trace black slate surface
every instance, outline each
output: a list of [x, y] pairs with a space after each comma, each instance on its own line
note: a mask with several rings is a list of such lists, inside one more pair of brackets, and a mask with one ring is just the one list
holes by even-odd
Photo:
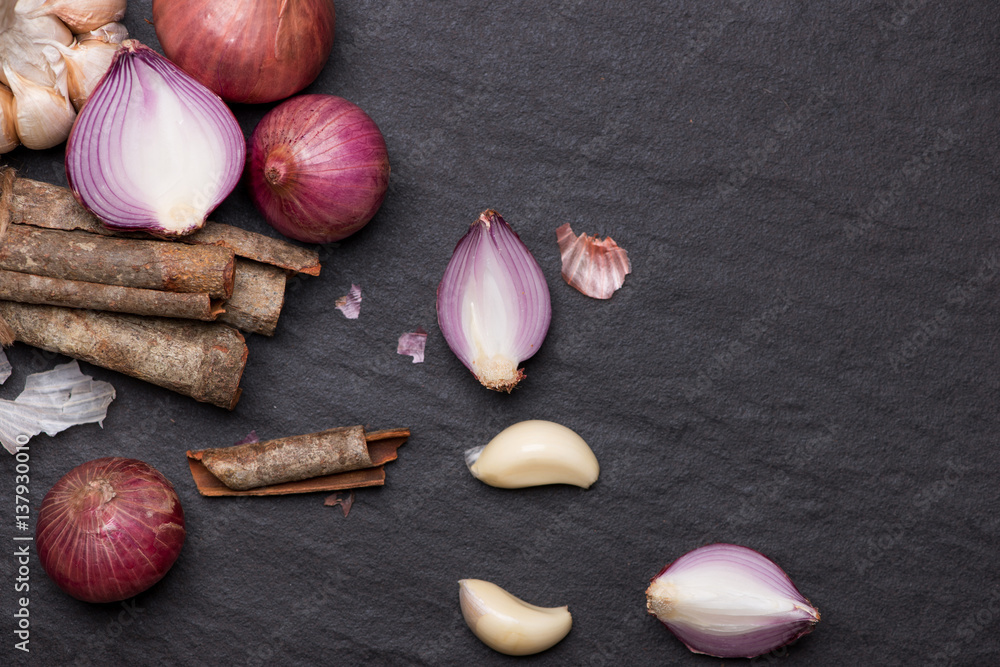
[[[59, 591], [32, 559], [30, 580], [31, 654], [13, 650], [15, 558], [0, 556], [2, 656], [16, 664], [495, 665], [515, 662], [483, 646], [464, 625], [457, 602], [457, 579], [486, 578], [539, 605], [570, 605], [575, 626], [563, 643], [522, 663], [542, 665], [710, 665], [747, 663], [693, 655], [644, 610], [644, 588], [662, 566], [690, 549], [715, 541], [741, 543], [773, 557], [824, 615], [817, 630], [784, 652], [753, 661], [769, 665], [980, 665], [1000, 663], [1000, 503], [997, 490], [998, 290], [998, 12], [991, 2], [600, 2], [504, 3], [341, 0], [333, 56], [311, 91], [342, 95], [366, 109], [386, 135], [393, 170], [390, 195], [370, 226], [342, 243], [323, 248], [323, 275], [294, 282], [275, 338], [252, 337], [242, 399], [232, 414], [87, 364], [84, 371], [118, 388], [103, 429], [88, 425], [31, 441], [31, 511], [60, 476], [83, 461], [110, 455], [143, 458], [174, 481], [186, 512], [189, 540], [168, 577], [124, 606], [82, 604]], [[436, 324], [433, 296], [455, 243], [482, 208], [499, 209], [538, 258], [552, 291], [553, 325], [522, 386], [508, 397], [483, 390], [449, 351]], [[317, 495], [260, 499], [199, 497], [187, 471], [185, 449], [232, 444], [253, 429], [266, 438], [355, 423], [414, 431], [382, 489], [360, 490], [348, 519]], [[505, 491], [481, 485], [465, 471], [462, 451], [529, 417], [559, 421], [583, 435], [602, 462], [601, 480], [589, 491], [563, 487]], [[629, 251], [635, 271], [608, 303], [587, 299], [562, 282], [554, 229], [565, 221], [579, 231], [611, 236]], [[18, 150], [2, 158], [29, 177], [65, 184], [61, 151]], [[27, 375], [65, 360], [17, 345], [8, 352], [15, 369], [0, 397], [15, 397]], [[0, 456], [0, 537], [12, 552], [14, 460]], [[273, 234], [239, 189], [213, 218]], [[425, 364], [395, 354], [397, 336], [420, 326], [429, 331]], [[155, 46], [150, 3], [132, 1], [126, 22], [134, 37]], [[333, 306], [354, 282], [364, 290], [360, 320], [347, 321]], [[247, 134], [272, 105], [233, 108]]]

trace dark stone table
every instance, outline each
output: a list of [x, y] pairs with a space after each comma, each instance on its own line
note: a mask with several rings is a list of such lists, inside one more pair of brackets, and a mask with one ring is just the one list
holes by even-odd
[[[389, 197], [368, 228], [322, 252], [322, 276], [294, 281], [275, 337], [252, 336], [240, 404], [230, 413], [91, 365], [84, 371], [117, 387], [103, 430], [91, 424], [31, 441], [31, 511], [60, 476], [87, 459], [113, 455], [143, 458], [175, 483], [188, 519], [188, 543], [167, 578], [125, 605], [92, 606], [63, 595], [32, 560], [30, 656], [13, 650], [14, 557], [0, 558], [3, 656], [32, 665], [513, 665], [477, 641], [460, 617], [457, 579], [485, 578], [540, 606], [570, 605], [575, 627], [564, 641], [524, 665], [719, 665], [721, 660], [693, 655], [645, 611], [644, 588], [665, 563], [702, 544], [728, 541], [760, 550], [780, 564], [824, 616], [816, 631], [786, 651], [754, 661], [766, 665], [979, 665], [1000, 663], [998, 440], [1000, 238], [998, 202], [999, 15], [991, 2], [584, 2], [340, 1], [334, 55], [309, 91], [339, 94], [364, 107], [385, 133], [393, 169]], [[483, 390], [447, 348], [436, 322], [435, 291], [456, 241], [486, 207], [499, 210], [537, 257], [551, 289], [553, 317], [546, 343], [524, 366], [529, 377], [511, 396]], [[383, 488], [361, 490], [347, 519], [320, 494], [259, 499], [199, 497], [188, 472], [185, 449], [234, 444], [253, 429], [264, 439], [353, 424], [413, 429]], [[594, 488], [493, 489], [470, 477], [461, 453], [529, 417], [557, 421], [574, 429], [592, 446], [603, 468]], [[610, 301], [590, 300], [563, 283], [554, 230], [566, 221], [577, 231], [610, 235], [630, 253], [634, 271]], [[61, 148], [38, 152], [19, 149], [2, 159], [28, 177], [65, 184]], [[16, 371], [0, 395], [15, 397], [27, 376], [65, 359], [16, 345], [8, 353]], [[240, 188], [212, 218], [274, 235]], [[2, 538], [12, 545], [13, 457], [0, 457]], [[149, 0], [131, 2], [126, 22], [135, 37], [157, 48]], [[429, 332], [424, 364], [396, 354], [397, 337], [420, 326]], [[354, 282], [363, 288], [361, 317], [347, 321], [333, 304]], [[233, 107], [247, 135], [273, 105]]]

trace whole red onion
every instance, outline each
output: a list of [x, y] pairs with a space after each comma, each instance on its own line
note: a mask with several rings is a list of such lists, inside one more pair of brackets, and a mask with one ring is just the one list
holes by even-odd
[[152, 8], [156, 34], [166, 56], [196, 79], [228, 101], [244, 103], [270, 102], [286, 98], [307, 86], [319, 75], [332, 49], [335, 25], [335, 9], [331, 0], [154, 0]]
[[100, 603], [124, 600], [146, 590], [162, 578], [177, 559], [186, 535], [183, 512], [179, 499], [170, 482], [154, 468], [139, 460], [116, 457], [93, 460], [76, 467], [57, 482], [43, 499], [36, 530], [36, 545], [43, 568], [62, 590], [80, 600]]
[[376, 214], [386, 194], [390, 171], [385, 141], [374, 121], [359, 107], [345, 99], [330, 95], [302, 95], [282, 103], [263, 118], [251, 135], [247, 161], [247, 176], [253, 201], [270, 224], [282, 234], [308, 243], [327, 243], [342, 239], [359, 230]]

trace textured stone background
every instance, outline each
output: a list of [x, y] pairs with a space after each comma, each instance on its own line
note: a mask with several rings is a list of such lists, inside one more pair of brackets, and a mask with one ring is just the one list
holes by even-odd
[[[144, 458], [175, 482], [190, 530], [181, 558], [165, 580], [123, 607], [81, 604], [58, 591], [35, 562], [31, 583], [32, 652], [26, 664], [460, 665], [509, 663], [474, 639], [460, 616], [456, 580], [486, 578], [539, 605], [570, 605], [575, 628], [557, 648], [523, 662], [541, 665], [718, 665], [721, 661], [691, 654], [645, 611], [643, 590], [662, 566], [696, 546], [723, 540], [753, 547], [775, 559], [824, 615], [815, 633], [757, 665], [976, 665], [1000, 662], [1000, 504], [997, 479], [1000, 243], [998, 200], [998, 15], [992, 2], [598, 2], [559, 0], [549, 3], [340, 0], [334, 55], [310, 91], [340, 94], [364, 107], [385, 133], [393, 169], [391, 192], [368, 228], [323, 252], [323, 276], [294, 282], [275, 338], [251, 337], [243, 398], [232, 414], [86, 364], [84, 370], [118, 388], [103, 430], [91, 425], [32, 441], [32, 509], [61, 474], [94, 457], [116, 455]], [[455, 243], [482, 208], [497, 208], [537, 256], [553, 294], [553, 326], [522, 387], [508, 397], [483, 390], [449, 351], [437, 328], [433, 296]], [[361, 490], [347, 520], [320, 495], [266, 499], [204, 499], [197, 494], [184, 459], [185, 449], [232, 444], [254, 429], [265, 439], [355, 423], [413, 430], [383, 489]], [[570, 425], [591, 444], [603, 467], [593, 489], [551, 488], [505, 491], [482, 486], [464, 470], [462, 451], [529, 417]], [[610, 235], [629, 251], [635, 271], [610, 302], [589, 300], [562, 282], [554, 229], [567, 221], [578, 231]], [[2, 160], [34, 178], [65, 184], [61, 150], [13, 152]], [[9, 352], [16, 371], [0, 395], [13, 398], [26, 376], [62, 360], [18, 345]], [[240, 189], [213, 218], [272, 234]], [[13, 558], [2, 557], [2, 655], [12, 655]], [[395, 354], [397, 336], [421, 326], [429, 331], [425, 364]], [[156, 46], [149, 0], [131, 2], [126, 23], [138, 39]], [[364, 290], [361, 318], [348, 322], [333, 306], [354, 282]], [[13, 460], [0, 456], [0, 508], [12, 516]], [[271, 106], [234, 108], [246, 134]], [[11, 544], [11, 519], [3, 518], [0, 538]]]

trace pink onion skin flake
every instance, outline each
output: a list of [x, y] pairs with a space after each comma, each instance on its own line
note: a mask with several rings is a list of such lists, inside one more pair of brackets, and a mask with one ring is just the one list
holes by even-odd
[[631, 265], [626, 251], [618, 246], [612, 238], [608, 237], [603, 240], [584, 234], [576, 236], [568, 222], [557, 228], [556, 233], [562, 261], [562, 277], [568, 284], [587, 296], [598, 299], [609, 299], [623, 285], [625, 276], [631, 272]]
[[362, 297], [360, 286], [352, 284], [348, 295], [338, 298], [335, 305], [337, 309], [341, 311], [347, 319], [358, 319], [360, 312]]
[[423, 362], [427, 336], [427, 332], [419, 327], [415, 332], [407, 332], [400, 335], [397, 347], [397, 354], [407, 356], [411, 356], [414, 364]]

